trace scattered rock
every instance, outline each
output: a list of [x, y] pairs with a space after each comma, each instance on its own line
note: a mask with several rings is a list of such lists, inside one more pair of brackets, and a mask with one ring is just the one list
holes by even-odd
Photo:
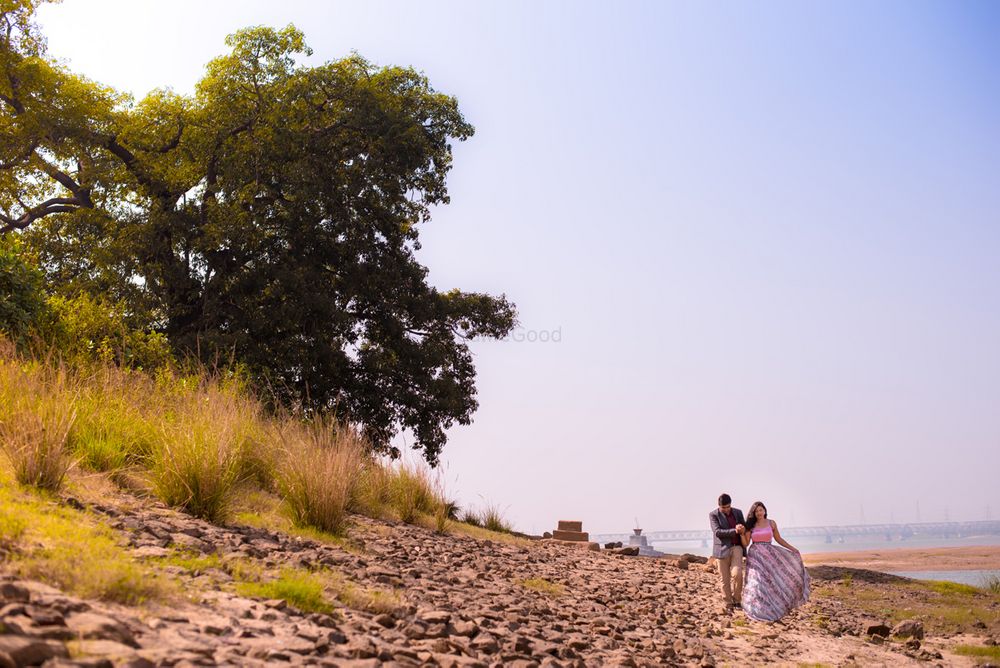
[[890, 635], [891, 631], [890, 627], [883, 622], [878, 622], [880, 623], [868, 624], [865, 627], [864, 635], [871, 636], [887, 637]]
[[131, 647], [138, 647], [134, 637], [127, 627], [112, 618], [91, 612], [83, 612], [72, 615], [65, 623], [80, 639], [89, 639], [112, 640]]
[[62, 643], [55, 641], [11, 635], [0, 635], [0, 656], [8, 656], [13, 666], [24, 666], [39, 665], [53, 658], [68, 658], [68, 652]]
[[892, 630], [892, 635], [899, 638], [915, 638], [919, 640], [924, 638], [924, 630], [922, 622], [910, 619], [899, 622]]

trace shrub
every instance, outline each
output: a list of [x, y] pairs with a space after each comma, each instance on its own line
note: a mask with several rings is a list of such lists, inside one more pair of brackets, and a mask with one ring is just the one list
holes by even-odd
[[307, 425], [287, 424], [277, 432], [283, 447], [282, 460], [279, 465], [278, 486], [291, 513], [293, 522], [298, 526], [310, 526], [335, 535], [344, 532], [348, 508], [363, 465], [363, 447], [360, 437], [351, 429], [339, 426], [332, 420], [318, 419]]
[[982, 588], [994, 594], [1000, 594], [1000, 576], [992, 574], [984, 576]]
[[161, 333], [146, 331], [139, 326], [130, 322], [124, 307], [84, 294], [71, 298], [60, 296], [49, 297], [47, 301], [48, 317], [41, 333], [43, 338], [66, 359], [74, 363], [87, 363], [95, 361], [114, 364], [122, 367], [152, 370], [174, 362], [166, 336]]
[[35, 330], [46, 311], [45, 296], [43, 290], [44, 281], [42, 273], [27, 256], [19, 238], [9, 234], [0, 237], [0, 332], [5, 333], [18, 343], [23, 343], [31, 332]]

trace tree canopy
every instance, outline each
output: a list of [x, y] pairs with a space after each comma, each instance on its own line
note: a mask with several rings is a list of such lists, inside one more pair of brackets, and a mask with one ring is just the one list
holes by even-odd
[[298, 28], [247, 27], [226, 39], [229, 52], [211, 61], [192, 96], [158, 89], [139, 101], [68, 70], [50, 57], [33, 18], [39, 0], [0, 0], [0, 233], [19, 231], [40, 259], [50, 292], [67, 295], [89, 294], [121, 304], [133, 321], [167, 336], [174, 350], [209, 361], [223, 357], [240, 361], [285, 404], [308, 410], [331, 410], [361, 425], [375, 446], [391, 452], [390, 441], [401, 429], [410, 430], [427, 460], [435, 464], [451, 424], [468, 424], [476, 407], [475, 369], [467, 341], [476, 337], [504, 337], [515, 324], [515, 307], [503, 296], [435, 289], [415, 254], [420, 248], [418, 228], [429, 220], [431, 207], [448, 202], [446, 176], [452, 165], [451, 143], [473, 135], [454, 98], [434, 90], [425, 76], [407, 67], [376, 67], [358, 55], [308, 68], [295, 59], [310, 52]]

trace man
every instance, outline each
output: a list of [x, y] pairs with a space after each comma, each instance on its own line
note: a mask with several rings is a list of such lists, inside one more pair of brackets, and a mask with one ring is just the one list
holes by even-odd
[[712, 511], [709, 516], [710, 524], [713, 535], [713, 556], [717, 558], [722, 582], [722, 591], [726, 608], [740, 607], [743, 581], [743, 562], [744, 552], [741, 539], [745, 529], [745, 521], [743, 513], [740, 509], [731, 507], [731, 496], [723, 492], [718, 499], [718, 509]]

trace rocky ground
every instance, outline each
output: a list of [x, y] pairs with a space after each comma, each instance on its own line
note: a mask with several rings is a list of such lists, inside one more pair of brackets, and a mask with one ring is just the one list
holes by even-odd
[[[220, 555], [222, 567], [199, 570], [170, 567], [184, 594], [171, 600], [132, 607], [74, 598], [41, 583], [4, 576], [0, 586], [0, 665], [185, 666], [205, 665], [446, 666], [760, 665], [764, 664], [973, 665], [975, 661], [948, 653], [955, 638], [885, 638], [893, 631], [839, 599], [819, 596], [778, 624], [751, 623], [740, 612], [728, 613], [720, 606], [716, 574], [703, 564], [675, 558], [652, 559], [589, 551], [547, 541], [479, 540], [461, 535], [440, 535], [422, 528], [358, 517], [349, 544], [317, 542], [249, 526], [213, 526], [154, 503], [87, 504], [122, 537], [138, 559], [153, 560], [182, 549]], [[281, 600], [260, 600], [239, 595], [233, 588], [229, 563], [255, 563], [269, 572], [282, 567], [327, 569], [361, 591], [393, 591], [385, 605], [358, 609], [339, 604], [330, 614], [301, 612]]]

